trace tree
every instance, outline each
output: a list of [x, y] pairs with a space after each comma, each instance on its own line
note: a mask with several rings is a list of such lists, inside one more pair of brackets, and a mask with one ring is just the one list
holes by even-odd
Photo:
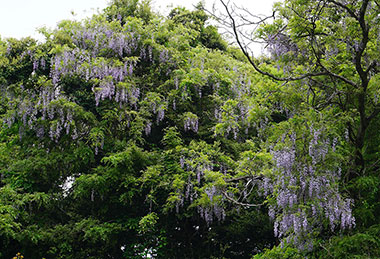
[[283, 5], [276, 4], [272, 23], [266, 23], [267, 17], [250, 23], [262, 25], [256, 32], [256, 36], [261, 40], [266, 43], [271, 56], [284, 71], [284, 76], [278, 76], [263, 68], [259, 64], [250, 53], [246, 41], [247, 32], [243, 28], [245, 24], [238, 24], [242, 17], [224, 1], [220, 0], [231, 22], [229, 25], [240, 48], [254, 69], [262, 74], [283, 82], [302, 81], [310, 91], [310, 105], [319, 110], [332, 106], [336, 107], [353, 118], [352, 121], [347, 122], [348, 137], [355, 148], [354, 167], [349, 173], [350, 179], [366, 169], [366, 162], [363, 156], [367, 128], [380, 112], [380, 108], [377, 101], [377, 90], [376, 83], [378, 71], [378, 58], [377, 53], [378, 47], [377, 38], [379, 27], [377, 18], [379, 11], [377, 1], [285, 1]]
[[[337, 1], [331, 0], [309, 1], [290, 0], [275, 4], [273, 15], [266, 17], [255, 16], [249, 10], [235, 6], [228, 1], [220, 0], [224, 13], [215, 14], [233, 36], [237, 45], [244, 54], [245, 58], [256, 71], [278, 82], [282, 82], [282, 86], [275, 92], [298, 91], [299, 104], [290, 106], [286, 100], [282, 100], [280, 112], [285, 115], [279, 125], [284, 124], [290, 126], [289, 135], [282, 137], [286, 147], [273, 152], [280, 173], [273, 178], [278, 180], [287, 175], [287, 166], [292, 172], [288, 177], [296, 176], [299, 184], [309, 185], [308, 190], [313, 189], [314, 180], [305, 181], [298, 173], [303, 168], [292, 164], [310, 159], [312, 166], [316, 165], [314, 150], [319, 154], [340, 154], [347, 158], [345, 163], [343, 159], [335, 170], [331, 168], [326, 171], [335, 172], [333, 178], [341, 184], [341, 190], [348, 189], [356, 204], [358, 224], [362, 226], [367, 222], [367, 227], [379, 221], [372, 221], [368, 224], [366, 217], [378, 211], [378, 199], [364, 198], [362, 188], [369, 188], [364, 182], [373, 188], [371, 193], [378, 193], [378, 161], [372, 157], [377, 153], [378, 145], [373, 143], [374, 138], [372, 125], [378, 125], [380, 108], [377, 97], [380, 89], [378, 85], [379, 45], [378, 41], [379, 29], [379, 5], [377, 1]], [[270, 57], [255, 58], [250, 51], [250, 44], [256, 40], [265, 44]], [[294, 233], [297, 227], [283, 221], [288, 216], [296, 215], [283, 206], [280, 211], [282, 219], [278, 223], [280, 228], [287, 229]], [[282, 206], [278, 199], [289, 187], [281, 189], [281, 184], [276, 183], [273, 196], [277, 199], [274, 203], [277, 208]], [[303, 188], [291, 193], [296, 194], [297, 202], [307, 207], [311, 200], [299, 200], [300, 194], [304, 199]], [[327, 213], [324, 217], [329, 218], [332, 232], [334, 228], [334, 215]], [[300, 149], [299, 132], [303, 143], [309, 143], [309, 148]], [[343, 153], [336, 150], [328, 151], [334, 141]], [[369, 202], [374, 205], [371, 209], [362, 207], [362, 202]], [[330, 122], [324, 121], [319, 129], [314, 128], [321, 122], [321, 118], [329, 118]], [[326, 139], [326, 136], [335, 134], [347, 137]], [[327, 204], [322, 205], [326, 211], [335, 207], [339, 202], [332, 206]], [[305, 134], [308, 129], [313, 136], [310, 143]], [[340, 216], [344, 227], [344, 215], [350, 215], [349, 209]], [[306, 126], [300, 133], [297, 129], [301, 126], [300, 121]], [[333, 165], [332, 161], [324, 161], [325, 165]], [[342, 180], [337, 172], [343, 170]], [[321, 173], [325, 168], [314, 168]], [[335, 200], [330, 196], [329, 201]], [[332, 178], [326, 182], [331, 183]]]
[[[10, 257], [20, 252], [27, 258], [143, 258], [149, 255], [164, 258], [250, 257], [253, 253], [275, 243], [271, 224], [264, 208], [253, 208], [238, 212], [238, 208], [230, 204], [223, 193], [227, 193], [229, 198], [238, 199], [235, 189], [241, 185], [234, 180], [235, 175], [244, 174], [245, 168], [238, 166], [248, 156], [246, 152], [255, 144], [248, 140], [256, 134], [256, 127], [249, 125], [248, 107], [253, 104], [252, 93], [261, 89], [250, 83], [262, 80], [248, 66], [223, 50], [226, 45], [212, 27], [206, 27], [206, 14], [200, 9], [190, 12], [182, 9], [173, 11], [168, 20], [152, 13], [145, 2], [131, 1], [114, 1], [103, 13], [79, 22], [63, 20], [53, 32], [45, 32], [47, 42], [39, 43], [30, 39], [19, 40], [7, 39], [0, 43], [1, 112], [0, 154], [1, 159], [0, 214], [4, 220], [0, 222], [1, 257]], [[205, 38], [209, 34], [217, 35], [211, 40]], [[256, 237], [251, 237], [252, 232], [261, 233]], [[247, 196], [258, 196], [251, 192]]]
[[[101, 13], [83, 21], [62, 21], [52, 32], [44, 31], [46, 42], [39, 43], [32, 39], [6, 39], [0, 41], [0, 176], [0, 235], [1, 257], [11, 257], [19, 253], [32, 258], [180, 258], [249, 258], [253, 255], [268, 257], [314, 257], [330, 255], [346, 255], [351, 248], [359, 256], [358, 246], [350, 246], [349, 242], [371, 243], [375, 249], [363, 249], [369, 256], [378, 256], [378, 220], [375, 216], [380, 207], [377, 170], [378, 138], [376, 127], [380, 121], [375, 115], [366, 130], [367, 149], [361, 153], [365, 163], [360, 177], [352, 177], [351, 171], [361, 165], [346, 163], [358, 153], [349, 144], [360, 124], [359, 93], [345, 79], [359, 84], [361, 78], [355, 74], [356, 69], [343, 54], [327, 58], [323, 48], [301, 34], [309, 27], [292, 15], [293, 9], [305, 12], [314, 2], [287, 2], [274, 22], [258, 28], [258, 37], [269, 40], [272, 56], [255, 59], [244, 49], [229, 47], [213, 27], [207, 25], [208, 17], [200, 4], [193, 12], [176, 7], [166, 19], [152, 12], [147, 1], [115, 0]], [[313, 30], [318, 41], [325, 38], [325, 47], [332, 48], [336, 34], [329, 34], [328, 15], [335, 13], [338, 27], [346, 19], [327, 5], [313, 16], [321, 18]], [[336, 241], [345, 229], [351, 229], [355, 224], [364, 228], [372, 226], [370, 230], [353, 233], [346, 230], [342, 243]], [[377, 91], [372, 78], [368, 85], [367, 94]], [[362, 206], [353, 207], [348, 191], [355, 202], [362, 202]], [[319, 48], [324, 51], [318, 59], [313, 50]], [[318, 252], [318, 242], [326, 248], [324, 253]], [[276, 247], [279, 240], [285, 248]], [[346, 49], [339, 45], [338, 52]]]

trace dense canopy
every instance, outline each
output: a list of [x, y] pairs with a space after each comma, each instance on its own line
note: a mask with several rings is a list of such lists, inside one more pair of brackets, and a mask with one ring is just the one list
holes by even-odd
[[53, 30], [41, 30], [47, 39], [43, 43], [30, 39], [0, 39], [0, 238], [0, 258], [178, 258], [380, 258], [380, 215], [379, 136], [376, 129], [380, 123], [378, 97], [378, 19], [380, 11], [377, 1], [289, 0], [275, 6], [275, 20], [260, 20], [254, 36], [268, 43], [268, 54], [255, 59], [241, 41], [238, 10], [221, 1], [225, 8], [225, 18], [238, 44], [228, 44], [209, 21], [210, 17], [201, 3], [192, 11], [175, 7], [166, 18], [152, 12], [148, 1], [128, 0], [113, 0], [102, 13], [82, 21], [63, 21]]

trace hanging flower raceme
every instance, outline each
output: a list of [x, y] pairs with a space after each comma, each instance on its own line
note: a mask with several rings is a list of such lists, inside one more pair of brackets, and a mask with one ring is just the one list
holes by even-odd
[[196, 133], [198, 132], [198, 116], [190, 112], [188, 112], [184, 114], [184, 130], [187, 131], [191, 130], [192, 131]]
[[307, 154], [302, 153], [302, 150], [297, 147], [298, 141], [305, 141], [304, 139], [298, 140], [295, 132], [282, 140], [287, 141], [287, 145], [281, 143], [281, 147], [271, 151], [275, 167], [275, 171], [271, 177], [265, 177], [261, 183], [261, 188], [264, 195], [268, 195], [273, 197], [273, 202], [269, 206], [269, 215], [274, 221], [274, 232], [276, 236], [289, 243], [293, 243], [300, 249], [311, 249], [312, 245], [310, 242], [313, 231], [320, 229], [324, 226], [323, 222], [326, 221], [325, 225], [329, 225], [331, 231], [334, 231], [339, 225], [341, 229], [351, 228], [356, 224], [351, 210], [352, 200], [343, 198], [339, 192], [338, 186], [338, 182], [340, 178], [340, 168], [325, 161], [332, 158], [335, 148], [336, 140], [331, 143], [323, 133], [323, 129], [311, 127], [310, 131], [309, 148]]
[[177, 189], [176, 193], [177, 199], [175, 206], [177, 211], [186, 203], [196, 205], [197, 211], [203, 220], [209, 225], [215, 221], [224, 221], [226, 214], [224, 207], [225, 199], [223, 195], [221, 186], [216, 186], [209, 182], [211, 176], [216, 177], [223, 177], [223, 172], [227, 169], [221, 165], [220, 168], [221, 172], [215, 170], [214, 166], [219, 164], [218, 162], [214, 161], [221, 153], [217, 151], [218, 148], [214, 147], [214, 149], [210, 151], [206, 143], [191, 142], [189, 149], [183, 149], [178, 162], [182, 169], [186, 171], [187, 178], [182, 180], [182, 187]]

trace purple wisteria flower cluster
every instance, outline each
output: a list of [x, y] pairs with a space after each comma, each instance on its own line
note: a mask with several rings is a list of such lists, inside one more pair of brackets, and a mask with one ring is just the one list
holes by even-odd
[[[72, 133], [71, 136], [73, 140], [77, 138], [77, 134], [74, 121], [73, 120], [73, 113], [70, 109], [66, 109], [66, 110], [61, 107], [57, 106], [56, 108], [52, 107], [49, 111], [52, 115], [49, 115], [49, 119], [56, 117], [56, 119], [50, 123], [49, 134], [50, 139], [53, 141], [58, 142], [58, 141], [62, 134], [62, 131], [68, 135]], [[72, 132], [70, 130], [73, 125], [73, 127]]]
[[186, 131], [190, 131], [190, 130], [196, 133], [198, 132], [198, 116], [192, 113], [188, 112], [187, 114], [186, 112], [184, 123], [184, 130]]
[[[116, 28], [110, 24], [96, 25], [98, 26], [77, 24], [72, 30], [71, 37], [75, 47], [71, 49], [66, 47], [63, 51], [53, 57], [51, 61], [51, 71], [50, 75], [54, 85], [58, 85], [62, 78], [68, 76], [78, 76], [84, 80], [92, 83], [96, 104], [97, 106], [101, 100], [112, 99], [118, 102], [122, 105], [128, 103], [137, 109], [137, 102], [140, 95], [140, 89], [135, 86], [130, 87], [120, 86], [119, 83], [124, 83], [133, 84], [133, 78], [137, 65], [138, 61], [153, 63], [153, 49], [150, 43], [143, 44], [145, 38], [150, 37], [152, 42], [154, 41], [154, 35], [143, 35], [134, 29], [132, 25], [126, 24], [122, 27]], [[163, 49], [157, 58], [162, 62], [167, 62], [170, 58], [169, 50]], [[163, 110], [160, 110], [158, 121], [163, 117]]]
[[[179, 200], [176, 205], [177, 212], [181, 206], [182, 207], [185, 201], [192, 203], [196, 200], [199, 196], [196, 186], [200, 187], [204, 183], [205, 171], [213, 171], [213, 162], [209, 161], [205, 157], [197, 155], [194, 153], [188, 157], [181, 156], [179, 162], [180, 166], [186, 171], [189, 172], [189, 176], [185, 185], [184, 192], [177, 191], [177, 195], [179, 196]], [[214, 186], [207, 186], [204, 190], [209, 200], [208, 204], [198, 204], [197, 209], [200, 216], [205, 220], [207, 225], [210, 225], [214, 220], [221, 221], [225, 220], [225, 211], [222, 204], [223, 204], [224, 198], [221, 192], [221, 190]]]
[[[216, 135], [232, 136], [236, 140], [241, 140], [245, 138], [245, 135], [248, 135], [250, 129], [255, 128], [259, 134], [263, 133], [269, 120], [264, 116], [259, 118], [255, 118], [255, 122], [251, 123], [252, 118], [250, 118], [252, 110], [256, 109], [257, 104], [252, 103], [252, 98], [251, 87], [252, 83], [251, 79], [244, 71], [240, 71], [236, 66], [230, 66], [225, 69], [230, 71], [232, 79], [231, 83], [226, 90], [221, 82], [215, 79], [212, 83], [212, 88], [216, 97], [217, 95], [217, 105], [214, 109], [214, 118], [217, 122], [217, 126], [218, 130], [214, 131]], [[224, 91], [229, 91], [228, 99], [223, 96]]]
[[273, 161], [275, 165], [275, 171], [272, 177], [265, 177], [261, 184], [261, 189], [264, 195], [272, 196], [276, 201], [269, 206], [269, 215], [274, 221], [274, 231], [275, 235], [288, 243], [292, 243], [300, 249], [312, 249], [310, 232], [320, 231], [323, 227], [328, 225], [331, 231], [335, 231], [338, 228], [343, 229], [355, 227], [355, 219], [351, 214], [352, 200], [343, 198], [338, 189], [338, 182], [340, 178], [340, 168], [329, 166], [325, 162], [330, 153], [335, 151], [336, 140], [331, 143], [323, 134], [323, 129], [311, 128], [308, 153], [304, 154], [296, 147], [297, 141], [294, 133], [288, 138], [291, 144], [276, 150], [272, 150]]
[[207, 225], [210, 225], [215, 219], [220, 222], [224, 220], [226, 216], [226, 214], [224, 208], [219, 204], [216, 202], [217, 197], [223, 197], [219, 190], [214, 186], [210, 187], [205, 188], [205, 192], [207, 196], [211, 203], [209, 206], [198, 206], [198, 212], [200, 216], [204, 219]]
[[252, 108], [243, 101], [239, 101], [237, 104], [233, 104], [229, 101], [226, 101], [222, 107], [216, 107], [214, 111], [214, 117], [217, 121], [219, 125], [222, 125], [223, 131], [216, 134], [222, 134], [226, 136], [230, 135], [232, 132], [232, 135], [235, 140], [238, 139], [238, 135], [241, 129], [245, 129], [245, 132], [248, 133], [248, 131], [251, 126], [249, 122], [248, 115], [248, 111]]
[[292, 42], [290, 38], [286, 35], [282, 33], [277, 33], [272, 35], [268, 35], [267, 41], [268, 43], [268, 49], [273, 58], [278, 59], [282, 57], [284, 55], [291, 53], [296, 53], [298, 52], [298, 48], [296, 44]]
[[[156, 61], [173, 64], [169, 49], [162, 48], [158, 51], [154, 47], [154, 33], [142, 34], [136, 24], [125, 24], [121, 27], [107, 22], [95, 25], [86, 22], [73, 24], [72, 30], [67, 32], [71, 38], [71, 43], [57, 48], [49, 61], [46, 56], [41, 57], [33, 51], [25, 51], [21, 57], [29, 57], [33, 65], [33, 71], [31, 78], [39, 79], [43, 70], [49, 69], [49, 75], [41, 85], [40, 89], [34, 89], [29, 93], [22, 87], [22, 91], [27, 98], [17, 98], [15, 111], [4, 119], [10, 128], [16, 120], [22, 120], [24, 126], [34, 130], [39, 138], [47, 136], [56, 143], [65, 132], [75, 140], [81, 134], [73, 121], [74, 111], [63, 107], [65, 102], [72, 102], [66, 96], [62, 86], [67, 78], [78, 78], [91, 84], [96, 106], [100, 105], [101, 101], [110, 100], [120, 103], [120, 108], [129, 105], [133, 110], [139, 111], [138, 104], [142, 96], [142, 90], [136, 81], [142, 63], [147, 64], [152, 64]], [[150, 108], [152, 113], [156, 118], [157, 125], [164, 119], [167, 108], [167, 102], [164, 97], [153, 102]], [[145, 128], [145, 134], [150, 135], [152, 123], [147, 121]], [[13, 51], [9, 46], [8, 54]], [[85, 127], [87, 134], [90, 127]], [[145, 119], [150, 116], [144, 114]], [[24, 129], [19, 129], [22, 134]], [[158, 52], [157, 57], [153, 55]]]
[[[21, 55], [21, 59], [28, 57], [32, 63], [33, 68], [33, 72], [34, 72], [39, 69], [44, 70], [47, 68], [46, 60], [43, 56], [41, 57], [34, 52], [35, 51], [28, 50], [26, 51], [24, 51]], [[11, 45], [9, 45], [7, 50], [7, 54], [9, 55], [12, 49]]]
[[123, 28], [116, 30], [113, 27], [112, 29], [110, 24], [106, 24], [93, 27], [79, 25], [74, 28], [72, 32], [72, 37], [73, 43], [81, 49], [90, 51], [92, 57], [98, 56], [111, 51], [111, 55], [116, 55], [120, 57], [129, 56], [138, 52], [139, 50], [142, 35], [133, 30], [127, 25]]
[[37, 95], [34, 91], [20, 87], [21, 92], [20, 96], [23, 96], [20, 102], [15, 102], [15, 112], [4, 118], [9, 128], [15, 123], [17, 119], [23, 123], [20, 126], [20, 136], [21, 138], [26, 128], [27, 129], [34, 131], [37, 137], [40, 138], [47, 136], [53, 141], [58, 142], [59, 138], [64, 134], [69, 135], [75, 140], [78, 136], [76, 125], [73, 119], [74, 112], [72, 107], [66, 107], [63, 103], [68, 101], [65, 97], [61, 95], [59, 87], [55, 87], [45, 82], [40, 88]]
[[147, 109], [151, 114], [156, 116], [156, 122], [157, 126], [161, 121], [163, 121], [165, 117], [165, 112], [167, 108], [167, 102], [164, 97], [158, 94], [153, 92], [149, 92], [144, 99], [145, 104], [146, 102]]
[[205, 170], [212, 171], [213, 169], [213, 163], [203, 158], [197, 156], [184, 158], [186, 157], [181, 156], [180, 161], [179, 160], [181, 167], [182, 168], [189, 172], [193, 172], [190, 174], [193, 175], [196, 181], [196, 183], [200, 184], [202, 179], [204, 175]]
[[52, 58], [52, 65], [51, 76], [54, 85], [58, 85], [61, 77], [70, 76], [80, 76], [83, 80], [96, 82], [92, 89], [95, 96], [96, 105], [99, 105], [99, 100], [113, 99], [121, 104], [130, 102], [130, 104], [135, 105], [140, 95], [140, 90], [135, 87], [132, 89], [125, 89], [125, 87], [118, 87], [120, 82], [124, 82], [125, 79], [132, 77], [134, 69], [137, 64], [136, 60], [130, 59], [126, 59], [123, 63], [99, 57], [92, 58], [87, 51], [81, 49], [67, 50], [61, 55], [57, 55]]

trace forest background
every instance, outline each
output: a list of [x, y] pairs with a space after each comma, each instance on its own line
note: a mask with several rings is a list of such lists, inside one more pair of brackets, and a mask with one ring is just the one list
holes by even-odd
[[[199, 3], [193, 11], [174, 7], [166, 17], [153, 12], [148, 1], [114, 0], [101, 13], [79, 21], [63, 20], [56, 28], [39, 30], [46, 39], [41, 43], [31, 38], [0, 40], [0, 258], [203, 258], [380, 258], [379, 133], [379, 99], [380, 7], [377, 1], [289, 0], [275, 5], [273, 14], [268, 17], [257, 16], [226, 1], [219, 1], [222, 8], [212, 14]], [[248, 44], [258, 40], [266, 44], [268, 54], [258, 57], [252, 56]], [[235, 44], [228, 43], [209, 19], [214, 19], [230, 33]]]

